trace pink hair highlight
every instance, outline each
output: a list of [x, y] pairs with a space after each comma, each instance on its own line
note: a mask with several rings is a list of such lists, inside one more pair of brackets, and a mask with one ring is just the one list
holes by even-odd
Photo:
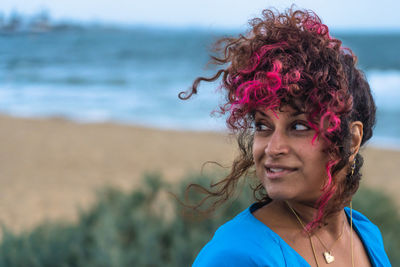
[[312, 221], [306, 225], [306, 231], [310, 231], [316, 227], [321, 220], [324, 214], [324, 211], [329, 201], [333, 196], [336, 190], [336, 186], [332, 183], [333, 179], [332, 174], [332, 168], [340, 161], [338, 160], [331, 160], [327, 163], [326, 168], [326, 170], [328, 177], [327, 181], [322, 189], [323, 193], [320, 197], [317, 202], [318, 209], [313, 221]]
[[[320, 126], [326, 129], [327, 133], [331, 133], [340, 129], [340, 119], [337, 115], [330, 111], [327, 111], [321, 116], [320, 121]], [[324, 127], [325, 123], [327, 125], [326, 128]]]

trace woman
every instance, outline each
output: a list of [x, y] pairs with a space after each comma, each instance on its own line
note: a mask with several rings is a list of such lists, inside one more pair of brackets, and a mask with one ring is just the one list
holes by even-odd
[[378, 228], [363, 215], [346, 207], [357, 190], [361, 176], [360, 169], [363, 163], [359, 150], [371, 137], [375, 119], [375, 106], [369, 86], [363, 74], [356, 67], [356, 58], [352, 51], [342, 46], [341, 41], [330, 36], [328, 28], [312, 11], [290, 9], [283, 13], [264, 9], [262, 18], [252, 19], [249, 34], [235, 38], [226, 38], [217, 43], [223, 46], [223, 57], [213, 57], [215, 63], [225, 66], [214, 77], [197, 79], [188, 95], [179, 97], [186, 99], [196, 92], [200, 81], [216, 81], [222, 75], [222, 88], [225, 92], [227, 101], [221, 108], [221, 113], [228, 113], [227, 123], [229, 128], [237, 134], [241, 155], [234, 161], [230, 174], [223, 180], [214, 185], [216, 191], [208, 191], [209, 196], [218, 197], [217, 204], [228, 199], [240, 178], [254, 170], [260, 184], [255, 189], [255, 194], [263, 196], [260, 200], [219, 228], [212, 239], [199, 253], [193, 266], [390, 266]]

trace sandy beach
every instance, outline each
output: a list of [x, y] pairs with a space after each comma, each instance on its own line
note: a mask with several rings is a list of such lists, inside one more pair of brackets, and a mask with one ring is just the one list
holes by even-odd
[[[80, 124], [61, 119], [22, 119], [0, 115], [0, 222], [15, 231], [27, 230], [46, 220], [60, 219], [69, 221], [76, 218], [78, 209], [87, 208], [93, 202], [96, 190], [106, 185], [111, 185], [125, 189], [138, 186], [143, 173], [158, 171], [170, 182], [177, 181], [189, 172], [199, 172], [203, 163], [208, 160], [227, 165], [234, 157], [236, 144], [234, 140], [226, 134], [203, 132], [164, 131], [109, 123], [95, 124]], [[365, 157], [363, 184], [383, 190], [395, 198], [400, 211], [400, 197], [397, 193], [400, 185], [396, 168], [400, 163], [400, 151], [369, 147], [361, 152]]]

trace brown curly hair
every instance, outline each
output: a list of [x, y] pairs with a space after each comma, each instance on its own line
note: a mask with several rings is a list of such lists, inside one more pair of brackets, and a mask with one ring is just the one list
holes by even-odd
[[[326, 167], [328, 178], [323, 189], [323, 193], [317, 204], [319, 212], [308, 228], [313, 229], [322, 222], [326, 216], [342, 209], [347, 205], [358, 188], [361, 176], [360, 169], [363, 163], [363, 157], [357, 153], [355, 170], [353, 175], [348, 174], [344, 182], [339, 183], [335, 177], [336, 173], [349, 165], [351, 139], [350, 122], [361, 121], [363, 125], [362, 146], [372, 135], [376, 109], [369, 85], [364, 75], [356, 66], [357, 58], [350, 49], [343, 47], [341, 41], [331, 36], [328, 28], [315, 13], [309, 10], [296, 10], [292, 7], [283, 12], [268, 9], [263, 11], [261, 18], [255, 18], [250, 21], [250, 30], [244, 35], [240, 35], [236, 38], [223, 38], [216, 43], [216, 49], [220, 56], [212, 56], [212, 63], [223, 66], [211, 78], [201, 77], [197, 78], [189, 90], [178, 95], [182, 99], [187, 99], [196, 94], [200, 81], [216, 81], [222, 76], [222, 87], [227, 101], [219, 107], [220, 114], [228, 114], [227, 123], [228, 128], [237, 135], [240, 154], [233, 162], [230, 173], [222, 180], [210, 186], [216, 190], [201, 189], [208, 194], [199, 205], [211, 197], [216, 197], [213, 208], [229, 199], [233, 193], [240, 178], [252, 171], [254, 164], [252, 153], [254, 113], [257, 108], [262, 107], [272, 110], [287, 105], [305, 113], [309, 124], [315, 131], [314, 141], [319, 135], [327, 144], [326, 152], [332, 157]], [[257, 199], [260, 203], [271, 201], [260, 183], [254, 189], [254, 195], [262, 196]], [[190, 185], [188, 189], [194, 186], [200, 189], [199, 185]]]

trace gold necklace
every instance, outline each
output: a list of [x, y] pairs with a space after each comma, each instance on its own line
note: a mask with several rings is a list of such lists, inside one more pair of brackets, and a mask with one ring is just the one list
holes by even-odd
[[344, 229], [344, 221], [343, 219], [343, 224], [341, 232], [337, 239], [334, 242], [331, 246], [329, 250], [315, 232], [315, 236], [319, 241], [325, 249], [327, 251], [323, 252], [323, 255], [327, 264], [328, 264], [334, 261], [335, 259], [333, 255], [332, 254], [332, 250], [337, 241], [340, 239], [343, 233]]
[[352, 213], [352, 201], [350, 201], [350, 217], [351, 217], [350, 221], [351, 231], [350, 236], [351, 250], [352, 266], [354, 267], [354, 263], [353, 246], [353, 230]]
[[[319, 267], [319, 265], [311, 235], [308, 230], [307, 231], [304, 224], [298, 215], [294, 210], [289, 204], [286, 200], [285, 202], [295, 216], [298, 221], [303, 229], [305, 230], [309, 238], [315, 261], [316, 261], [317, 267]], [[354, 267], [353, 243], [352, 222], [352, 202], [350, 202], [350, 217], [351, 234], [350, 232], [351, 254], [352, 266]], [[334, 258], [332, 254], [331, 256], [331, 250], [328, 250], [319, 237], [315, 234], [315, 235], [327, 251], [324, 252], [323, 255], [325, 259], [328, 264], [334, 261]], [[344, 221], [341, 233], [337, 239], [336, 239], [331, 247], [332, 250], [332, 248], [341, 237], [343, 233], [344, 227]]]
[[[317, 259], [315, 250], [313, 242], [311, 236], [311, 234], [306, 230], [306, 232], [308, 236], [311, 246], [313, 253], [313, 255], [317, 265], [317, 267], [319, 267], [319, 264]], [[285, 202], [297, 219], [304, 231], [306, 229], [304, 225], [302, 221], [294, 210], [289, 204], [286, 200]]]

